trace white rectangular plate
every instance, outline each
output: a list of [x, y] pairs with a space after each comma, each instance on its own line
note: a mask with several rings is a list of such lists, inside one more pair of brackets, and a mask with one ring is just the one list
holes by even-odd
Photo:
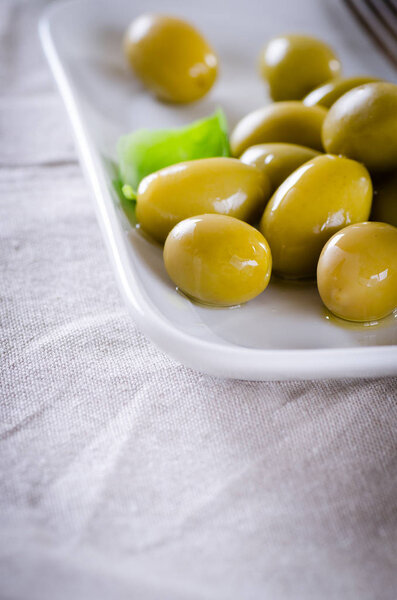
[[219, 105], [224, 108], [231, 127], [247, 112], [269, 101], [256, 69], [258, 52], [267, 38], [281, 32], [304, 32], [316, 35], [329, 42], [340, 54], [346, 74], [372, 74], [392, 80], [396, 77], [381, 55], [376, 52], [339, 0], [265, 0], [237, 2], [168, 0], [166, 12], [187, 18], [199, 27], [217, 50], [221, 60], [221, 76], [208, 97], [196, 104], [177, 107], [160, 103], [153, 99], [132, 76], [125, 63], [121, 47], [122, 35], [128, 23], [143, 11], [164, 12], [161, 0], [81, 0], [51, 5], [41, 20], [40, 33], [44, 49], [59, 87], [72, 123], [82, 164], [93, 189], [98, 218], [126, 304], [139, 327], [161, 348], [181, 363], [213, 375], [251, 380], [363, 377], [397, 374], [397, 319], [391, 316], [377, 326], [345, 325], [327, 317], [314, 284], [291, 284], [272, 281], [266, 292], [246, 305], [236, 309], [212, 309], [196, 306], [178, 294], [166, 275], [160, 248], [145, 240], [128, 222], [113, 187], [116, 142], [119, 136], [140, 127], [166, 127], [185, 124], [195, 119], [209, 114]]

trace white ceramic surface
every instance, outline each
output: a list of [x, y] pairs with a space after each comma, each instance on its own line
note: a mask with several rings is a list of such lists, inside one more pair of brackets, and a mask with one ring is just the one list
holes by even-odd
[[[98, 218], [126, 304], [139, 327], [161, 348], [181, 363], [207, 373], [219, 376], [252, 380], [357, 377], [397, 374], [397, 319], [391, 316], [377, 326], [347, 325], [327, 317], [314, 285], [272, 282], [265, 293], [247, 305], [234, 309], [211, 309], [197, 306], [178, 294], [166, 276], [160, 248], [151, 244], [129, 225], [113, 189], [115, 146], [119, 135], [141, 127], [165, 127], [182, 124], [209, 114], [219, 105], [224, 108], [231, 126], [247, 112], [267, 102], [263, 85], [256, 73], [257, 52], [269, 36], [282, 32], [301, 31], [315, 34], [330, 42], [339, 52], [346, 74], [369, 73], [395, 81], [395, 75], [382, 56], [378, 54], [339, 0], [254, 0], [237, 3], [214, 0], [203, 0], [199, 2], [148, 0], [79, 0], [54, 4], [47, 10], [40, 23], [41, 40], [72, 123], [82, 164], [93, 189]], [[218, 83], [207, 97], [197, 104], [179, 107], [162, 104], [152, 99], [131, 74], [125, 64], [121, 49], [122, 32], [130, 20], [144, 11], [161, 11], [189, 18], [205, 33], [219, 52], [222, 70]]]

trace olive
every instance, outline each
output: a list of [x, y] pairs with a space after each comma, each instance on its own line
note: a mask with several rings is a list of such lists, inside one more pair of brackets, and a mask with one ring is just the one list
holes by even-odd
[[239, 156], [249, 147], [257, 144], [279, 142], [298, 144], [322, 151], [321, 130], [327, 111], [322, 107], [308, 107], [299, 102], [291, 101], [289, 102], [277, 102], [254, 111], [250, 113], [240, 120], [233, 131], [230, 138], [231, 149], [234, 156]]
[[349, 159], [327, 155], [322, 155], [307, 162], [293, 172], [275, 192], [267, 205], [260, 223], [260, 229], [270, 245], [275, 273], [287, 278], [304, 278], [314, 276], [319, 255], [326, 241], [337, 231], [351, 223], [367, 220], [370, 212], [372, 196], [372, 183], [366, 168], [359, 163]]
[[367, 83], [378, 82], [380, 79], [368, 76], [355, 76], [357, 77], [343, 78], [337, 78], [327, 82], [312, 91], [303, 99], [303, 103], [308, 106], [322, 106], [329, 109], [342, 95], [355, 88]]
[[348, 226], [333, 236], [323, 248], [318, 264], [317, 273], [318, 289], [322, 300], [327, 308], [337, 316], [350, 321], [365, 322], [376, 321], [388, 315], [397, 308], [397, 228], [384, 223], [372, 222], [365, 222]]
[[313, 37], [293, 34], [280, 36], [271, 39], [264, 48], [260, 57], [260, 67], [263, 78], [267, 81], [271, 98], [276, 101], [283, 100], [300, 100], [314, 88], [334, 77], [338, 76], [341, 71], [341, 63], [331, 48], [323, 42]]
[[229, 306], [240, 304], [249, 301], [258, 295], [267, 287], [271, 273], [271, 254], [269, 246], [260, 232], [246, 223], [232, 217], [218, 214], [205, 214], [183, 220], [174, 227], [167, 237], [164, 248], [164, 260], [167, 273], [178, 288], [191, 298], [210, 305]]
[[367, 84], [353, 89], [342, 96], [331, 107], [324, 121], [322, 135], [323, 143], [327, 152], [346, 156], [364, 163], [370, 171], [385, 171], [397, 168], [397, 85], [389, 83], [380, 82]]
[[374, 182], [374, 187], [375, 189], [371, 216], [371, 220], [384, 222], [397, 227], [397, 172], [396, 172], [384, 177], [380, 180]]
[[172, 228], [181, 220], [195, 215], [207, 213], [218, 213], [232, 216], [245, 221], [252, 221], [259, 217], [270, 195], [270, 183], [266, 175], [254, 166], [246, 165], [237, 159], [221, 157], [187, 161], [164, 168], [144, 178], [139, 185], [137, 194], [136, 217], [142, 228], [156, 240], [163, 242]]
[[135, 73], [142, 81], [159, 99], [170, 102], [181, 103], [191, 102], [203, 97], [210, 90], [217, 76], [218, 60], [213, 50], [201, 34], [190, 24], [180, 19], [169, 16], [154, 14], [143, 14], [134, 20], [127, 30], [124, 40], [124, 50], [129, 63]]
[[274, 143], [272, 144], [261, 144], [252, 146], [245, 151], [239, 159], [244, 163], [256, 166], [265, 172], [269, 178], [271, 185], [272, 192], [294, 171], [304, 163], [320, 154], [309, 148], [295, 144], [281, 143]]

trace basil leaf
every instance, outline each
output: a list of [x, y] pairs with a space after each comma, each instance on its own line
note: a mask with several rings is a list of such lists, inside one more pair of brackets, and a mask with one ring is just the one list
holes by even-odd
[[136, 191], [140, 181], [149, 174], [165, 167], [179, 162], [202, 158], [221, 156], [230, 156], [226, 117], [220, 108], [214, 114], [209, 117], [199, 120], [181, 128], [152, 130], [144, 129], [138, 130], [128, 135], [123, 136], [119, 139], [117, 148], [118, 154], [121, 180], [124, 185], [127, 184]]

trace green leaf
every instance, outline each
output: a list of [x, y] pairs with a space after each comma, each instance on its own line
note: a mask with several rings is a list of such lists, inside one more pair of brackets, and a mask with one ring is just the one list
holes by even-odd
[[[114, 179], [112, 182], [115, 190], [118, 196], [121, 206], [131, 225], [134, 226], [136, 225], [136, 219], [135, 210], [136, 202], [135, 197], [127, 198], [125, 194], [123, 189], [124, 187], [122, 183], [119, 179]], [[129, 187], [131, 186], [124, 186]]]
[[214, 114], [209, 117], [199, 120], [180, 128], [152, 130], [142, 129], [121, 137], [117, 146], [121, 179], [124, 185], [128, 184], [132, 190], [136, 190], [141, 180], [149, 174], [167, 166], [180, 162], [189, 160], [219, 156], [230, 156], [226, 117], [220, 108]]

